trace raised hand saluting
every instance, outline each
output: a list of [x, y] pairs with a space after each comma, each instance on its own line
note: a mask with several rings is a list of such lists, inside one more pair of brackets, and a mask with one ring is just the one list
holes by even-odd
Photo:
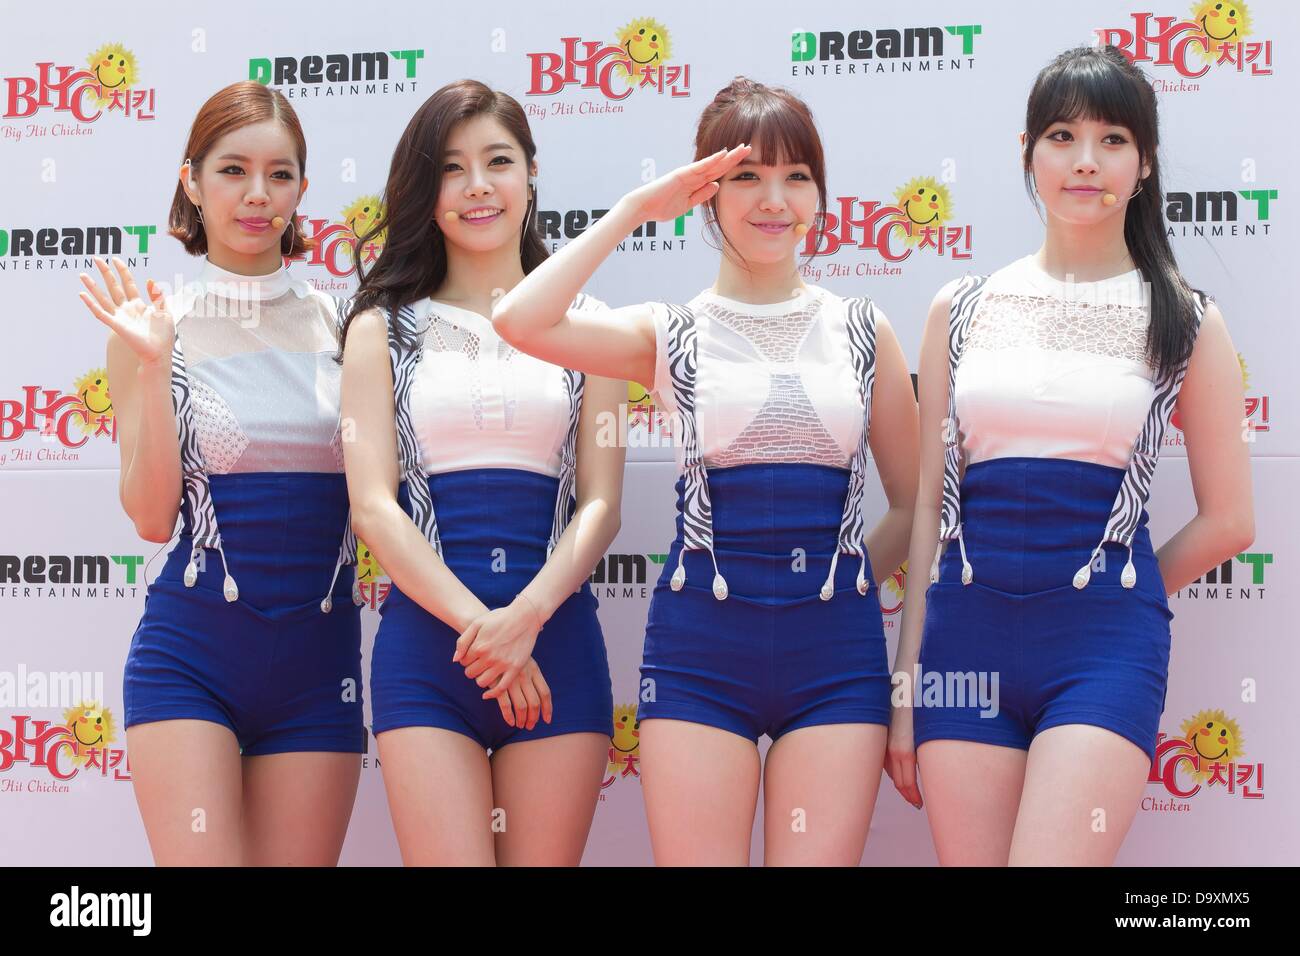
[[710, 156], [678, 168], [635, 190], [628, 196], [643, 220], [665, 221], [675, 219], [716, 194], [719, 188], [718, 180], [749, 155], [752, 147], [746, 143], [727, 150], [721, 150]]

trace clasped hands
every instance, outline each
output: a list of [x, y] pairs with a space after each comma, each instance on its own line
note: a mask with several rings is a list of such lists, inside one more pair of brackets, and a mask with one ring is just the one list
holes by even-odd
[[532, 730], [539, 718], [550, 724], [552, 712], [551, 692], [536, 662], [531, 655], [538, 635], [545, 622], [533, 603], [521, 592], [510, 605], [490, 610], [473, 619], [457, 639], [452, 661], [464, 667], [466, 677], [485, 689], [482, 699], [497, 699], [504, 720], [511, 726]]

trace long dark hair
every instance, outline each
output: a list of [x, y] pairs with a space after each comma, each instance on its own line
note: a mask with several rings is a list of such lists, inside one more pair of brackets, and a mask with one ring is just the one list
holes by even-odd
[[[352, 320], [362, 311], [377, 306], [388, 313], [433, 294], [447, 276], [447, 258], [443, 234], [434, 221], [434, 212], [440, 194], [444, 151], [453, 126], [477, 115], [492, 115], [522, 147], [530, 168], [537, 151], [525, 113], [516, 100], [475, 80], [459, 80], [440, 88], [416, 111], [396, 145], [381, 202], [381, 213], [356, 243], [358, 253], [368, 239], [387, 230], [382, 251], [369, 270], [363, 268], [360, 254], [353, 256], [360, 285], [349, 307], [340, 343], [339, 358]], [[549, 255], [536, 227], [536, 188], [525, 212], [520, 244], [521, 265], [527, 275]], [[399, 327], [398, 340], [405, 347], [414, 347]]]
[[[818, 206], [813, 222], [824, 221], [827, 194], [824, 150], [811, 110], [803, 100], [789, 90], [768, 86], [743, 76], [737, 76], [704, 108], [698, 123], [695, 141], [695, 161], [742, 143], [754, 143], [756, 153], [752, 158], [761, 165], [807, 163], [818, 191]], [[736, 258], [743, 259], [718, 224], [716, 194], [704, 204], [704, 230], [715, 249], [728, 248]]]
[[1180, 273], [1165, 228], [1162, 209], [1164, 197], [1160, 179], [1157, 102], [1149, 79], [1114, 46], [1101, 47], [1078, 47], [1062, 53], [1038, 74], [1029, 97], [1025, 121], [1024, 170], [1026, 189], [1033, 198], [1032, 153], [1038, 139], [1054, 122], [1093, 119], [1125, 127], [1133, 134], [1142, 162], [1150, 165], [1150, 175], [1141, 182], [1141, 192], [1129, 201], [1125, 212], [1124, 237], [1129, 253], [1151, 290], [1150, 317], [1146, 346], [1148, 360], [1163, 379], [1189, 358], [1195, 341], [1193, 294], [1204, 295], [1191, 288]]

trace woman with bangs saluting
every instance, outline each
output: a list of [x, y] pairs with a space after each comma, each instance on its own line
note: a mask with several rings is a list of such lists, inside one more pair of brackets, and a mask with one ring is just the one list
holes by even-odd
[[[1172, 614], [1165, 598], [1253, 541], [1249, 456], [1242, 437], [1243, 393], [1236, 355], [1218, 307], [1181, 276], [1164, 230], [1155, 96], [1146, 77], [1115, 48], [1084, 48], [1066, 51], [1040, 73], [1030, 94], [1021, 146], [1026, 186], [1048, 210], [1041, 249], [991, 274], [951, 282], [934, 299], [924, 333], [919, 374], [923, 442], [917, 512], [909, 565], [932, 582], [908, 587], [896, 669], [949, 676], [975, 673], [999, 677], [996, 701], [929, 700], [896, 708], [887, 767], [897, 787], [916, 806], [922, 805], [915, 772], [919, 763], [933, 836], [941, 864], [1110, 864], [1129, 829], [1149, 772], [1166, 695]], [[1144, 510], [1166, 425], [1175, 407], [1180, 413], [1198, 514], [1155, 553]]]
[[[581, 860], [613, 731], [612, 696], [605, 645], [588, 579], [619, 528], [624, 450], [596, 442], [598, 416], [615, 414], [627, 384], [535, 360], [500, 339], [488, 318], [495, 294], [513, 288], [547, 256], [536, 227], [536, 146], [519, 102], [476, 81], [462, 80], [439, 89], [415, 113], [395, 149], [379, 218], [360, 242], [384, 232], [384, 251], [362, 277], [344, 329], [343, 412], [357, 436], [345, 449], [353, 525], [393, 580], [374, 645], [370, 683], [374, 720], [388, 799], [403, 859], [408, 864], [577, 864]], [[598, 310], [603, 304], [575, 292], [556, 309]]]
[[[660, 864], [747, 864], [760, 779], [765, 797], [765, 861], [770, 864], [858, 864], [879, 787], [890, 710], [890, 683], [877, 586], [903, 559], [916, 487], [916, 406], [904, 358], [884, 315], [866, 298], [846, 299], [802, 282], [793, 250], [825, 205], [825, 169], [821, 141], [807, 106], [791, 93], [737, 77], [702, 113], [695, 140], [696, 161], [625, 195], [603, 219], [524, 278], [493, 309], [493, 321], [504, 339], [542, 359], [648, 385], [673, 420], [679, 471], [677, 535], [651, 601], [644, 650], [639, 711], [644, 792], [655, 860]], [[716, 284], [683, 306], [654, 302], [591, 314], [568, 304], [625, 236], [646, 221], [672, 219], [705, 202], [707, 222], [724, 241]], [[862, 505], [869, 442], [891, 508], [867, 536]], [[755, 743], [765, 733], [773, 740], [763, 772]]]

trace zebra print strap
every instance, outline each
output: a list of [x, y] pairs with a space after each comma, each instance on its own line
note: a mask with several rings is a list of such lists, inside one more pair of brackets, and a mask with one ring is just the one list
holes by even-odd
[[698, 439], [695, 397], [698, 362], [696, 321], [693, 311], [684, 306], [666, 305], [669, 314], [667, 348], [671, 382], [681, 424], [684, 468], [684, 507], [683, 511], [684, 547], [690, 550], [706, 549], [713, 551], [712, 511], [706, 470]]
[[692, 310], [683, 306], [663, 304], [668, 313], [666, 350], [669, 364], [669, 373], [678, 410], [676, 415], [681, 431], [679, 438], [683, 451], [683, 546], [679, 552], [678, 565], [670, 581], [671, 590], [678, 591], [684, 586], [686, 578], [684, 559], [687, 550], [708, 550], [714, 569], [712, 592], [717, 600], [725, 600], [729, 594], [727, 582], [719, 570], [713, 548], [712, 510], [706, 469], [699, 445], [695, 399], [698, 358], [696, 321]]
[[839, 551], [861, 555], [864, 532], [864, 521], [861, 507], [864, 495], [866, 459], [868, 451], [871, 401], [875, 372], [876, 346], [876, 310], [874, 304], [866, 297], [845, 300], [848, 312], [847, 321], [851, 360], [858, 383], [859, 398], [864, 407], [863, 429], [857, 446], [851, 459], [850, 480], [842, 514], [838, 540]]
[[342, 333], [346, 323], [347, 317], [351, 310], [353, 298], [346, 296], [334, 297], [335, 309], [335, 326], [337, 335], [340, 342], [342, 342]]
[[960, 279], [953, 294], [950, 308], [948, 341], [949, 391], [948, 413], [943, 425], [943, 438], [945, 445], [943, 492], [940, 517], [939, 542], [944, 542], [960, 535], [961, 525], [960, 502], [960, 471], [961, 449], [955, 398], [955, 380], [958, 365], [978, 302], [988, 276], [967, 276]]
[[[1130, 463], [1116, 498], [1106, 526], [1103, 542], [1114, 542], [1126, 547], [1131, 547], [1150, 493], [1150, 487], [1165, 434], [1187, 371], [1187, 361], [1160, 380], [1141, 433], [1136, 441]], [[1193, 337], [1198, 333], [1208, 300], [1195, 292], [1193, 298]]]
[[866, 297], [846, 299], [846, 323], [851, 359], [858, 384], [859, 398], [864, 408], [863, 426], [859, 441], [850, 461], [850, 476], [841, 518], [836, 551], [832, 558], [829, 574], [820, 591], [821, 600], [831, 600], [834, 595], [834, 578], [840, 552], [847, 552], [863, 558], [857, 580], [857, 591], [864, 596], [870, 588], [865, 576], [866, 550], [863, 541], [865, 525], [862, 509], [869, 438], [871, 401], [875, 373], [877, 313], [874, 304]]
[[[424, 473], [423, 464], [410, 404], [410, 395], [418, 365], [423, 355], [422, 339], [429, 326], [429, 321], [418, 319], [409, 304], [401, 307], [395, 315], [390, 312], [388, 316], [388, 331], [389, 349], [394, 385], [395, 420], [400, 472], [399, 479], [406, 482], [413, 521], [440, 557], [442, 552], [432, 500]], [[403, 340], [415, 343], [409, 347], [403, 344]]]
[[563, 369], [566, 394], [568, 399], [569, 417], [565, 438], [561, 451], [561, 463], [552, 529], [547, 548], [548, 560], [569, 522], [572, 508], [576, 505], [576, 444], [578, 427], [585, 387], [585, 374], [569, 369]]
[[193, 419], [194, 413], [188, 376], [179, 334], [177, 334], [173, 344], [170, 387], [177, 424], [182, 470], [182, 492], [190, 514], [193, 549], [221, 548], [221, 541], [206, 468], [198, 440], [198, 435]]

